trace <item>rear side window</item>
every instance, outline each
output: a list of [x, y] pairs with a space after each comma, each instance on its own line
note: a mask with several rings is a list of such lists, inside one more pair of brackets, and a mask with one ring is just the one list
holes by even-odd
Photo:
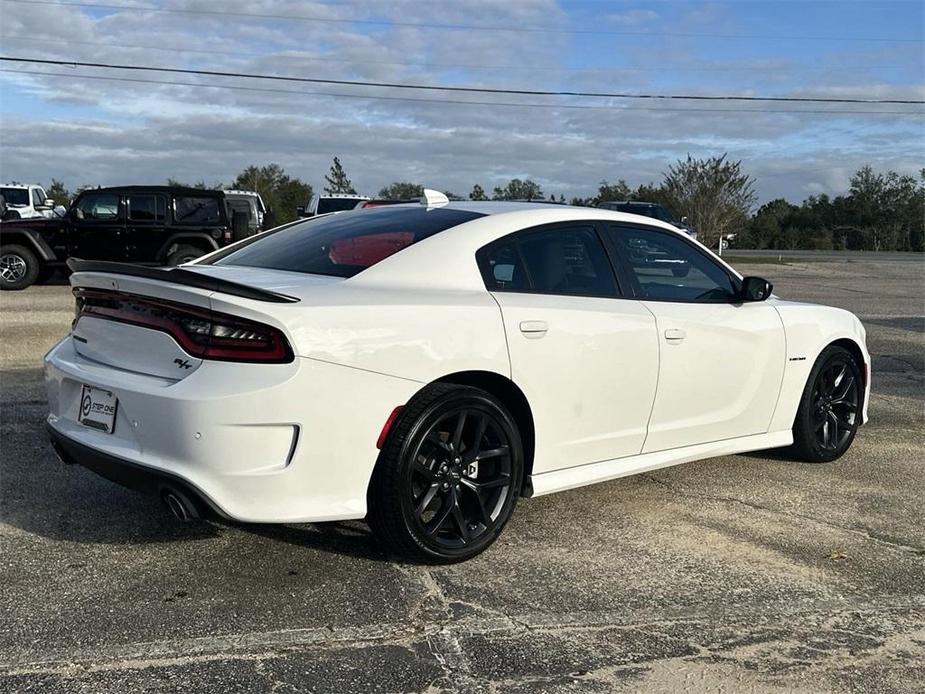
[[221, 221], [219, 199], [214, 197], [179, 196], [174, 199], [174, 218], [176, 223], [193, 225], [216, 224]]
[[517, 233], [479, 251], [479, 264], [488, 289], [492, 291], [534, 292], [547, 294], [609, 297], [618, 295], [615, 279], [608, 257], [594, 228], [589, 225], [570, 225]]
[[266, 234], [254, 237], [253, 241], [225, 255], [216, 256], [214, 264], [246, 266], [342, 277], [351, 277], [389, 256], [418, 241], [450, 228], [483, 216], [473, 212], [446, 208], [432, 209], [417, 206], [413, 207], [387, 207], [346, 213], [313, 219]]
[[166, 217], [166, 202], [164, 196], [154, 195], [131, 195], [128, 198], [129, 218], [131, 221], [150, 222], [164, 222]]

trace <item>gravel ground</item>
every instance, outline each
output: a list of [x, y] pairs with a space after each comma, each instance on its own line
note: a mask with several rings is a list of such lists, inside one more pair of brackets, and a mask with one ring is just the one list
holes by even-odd
[[925, 273], [922, 258], [832, 257], [818, 263], [798, 259], [767, 266], [750, 261], [745, 271], [772, 279], [780, 296], [839, 305], [857, 313], [866, 323], [875, 369], [870, 421], [846, 456], [833, 465], [796, 464], [772, 453], [718, 458], [522, 502], [500, 541], [489, 552], [463, 565], [435, 569], [403, 564], [382, 555], [362, 523], [281, 526], [181, 525], [172, 520], [157, 502], [57, 461], [43, 435], [44, 400], [40, 364], [42, 354], [67, 330], [73, 307], [67, 286], [45, 286], [0, 295], [0, 570], [0, 690], [59, 692], [259, 691], [372, 692], [412, 691], [503, 692], [922, 691], [925, 685]]

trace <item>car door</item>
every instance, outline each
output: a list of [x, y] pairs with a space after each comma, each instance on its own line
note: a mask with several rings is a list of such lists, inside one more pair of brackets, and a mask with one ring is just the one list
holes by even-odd
[[645, 226], [608, 224], [605, 233], [619, 262], [619, 276], [644, 306], [655, 316], [658, 330], [659, 373], [658, 387], [644, 448], [645, 453], [764, 433], [768, 430], [777, 401], [785, 362], [784, 328], [776, 309], [762, 302], [741, 302], [737, 299], [740, 281], [699, 245], [674, 232]]
[[132, 262], [152, 263], [157, 260], [158, 253], [166, 239], [165, 234], [167, 207], [167, 197], [164, 193], [148, 192], [139, 192], [126, 195], [126, 230], [125, 235], [126, 259]]
[[512, 379], [523, 391], [529, 401], [535, 424], [534, 474], [637, 454], [642, 448], [657, 382], [658, 350], [654, 316], [638, 302], [621, 296], [609, 259], [594, 222], [538, 226], [500, 239], [479, 251], [478, 260], [486, 285], [501, 308], [511, 363]]
[[82, 194], [75, 205], [71, 217], [71, 232], [70, 255], [81, 259], [119, 261], [125, 260], [124, 225], [124, 210], [120, 194], [101, 191]]

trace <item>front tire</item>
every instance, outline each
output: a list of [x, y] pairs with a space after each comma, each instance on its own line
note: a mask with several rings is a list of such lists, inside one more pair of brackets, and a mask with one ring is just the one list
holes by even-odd
[[368, 493], [368, 521], [374, 532], [389, 549], [412, 560], [430, 563], [454, 563], [474, 557], [493, 543], [512, 514], [520, 491], [523, 471], [523, 455], [520, 437], [514, 420], [500, 402], [486, 391], [471, 387], [443, 383], [427, 385], [412, 399], [393, 426], [377, 462]]
[[831, 345], [820, 354], [807, 380], [793, 427], [794, 443], [791, 450], [795, 458], [808, 462], [831, 462], [842, 456], [848, 449], [853, 441], [860, 423], [863, 394], [863, 377], [859, 366], [851, 353], [843, 347]]
[[0, 289], [7, 290], [18, 290], [26, 288], [36, 282], [40, 271], [40, 263], [32, 251], [23, 246], [11, 244], [0, 247]]

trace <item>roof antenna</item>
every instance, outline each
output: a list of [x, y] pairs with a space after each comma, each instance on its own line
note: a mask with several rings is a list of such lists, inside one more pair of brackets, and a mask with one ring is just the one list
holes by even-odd
[[424, 188], [422, 198], [421, 196], [420, 204], [428, 208], [445, 206], [449, 203], [449, 199], [444, 193], [434, 190]]

